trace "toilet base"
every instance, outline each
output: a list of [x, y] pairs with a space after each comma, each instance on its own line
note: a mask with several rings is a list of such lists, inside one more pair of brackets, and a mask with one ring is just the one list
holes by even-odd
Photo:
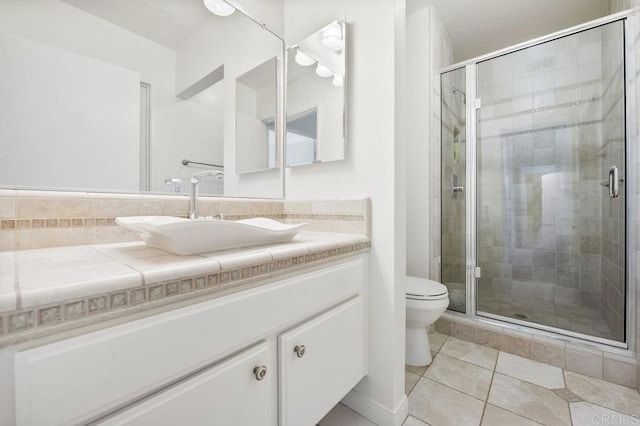
[[406, 328], [406, 341], [405, 364], [412, 366], [426, 366], [431, 364], [432, 360], [428, 335], [426, 327], [419, 328]]

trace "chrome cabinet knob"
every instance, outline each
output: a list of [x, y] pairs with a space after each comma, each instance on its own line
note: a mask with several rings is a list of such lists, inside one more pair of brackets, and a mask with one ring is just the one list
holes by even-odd
[[302, 358], [304, 355], [306, 351], [306, 347], [303, 345], [297, 345], [296, 347], [295, 345], [294, 351], [296, 354], [298, 358]]
[[253, 370], [256, 380], [260, 381], [264, 379], [267, 373], [267, 367], [263, 365], [261, 366], [256, 366]]

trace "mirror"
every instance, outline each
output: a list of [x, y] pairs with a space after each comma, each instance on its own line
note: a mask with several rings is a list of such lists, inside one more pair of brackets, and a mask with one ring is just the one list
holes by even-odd
[[277, 125], [276, 121], [277, 101], [277, 58], [275, 57], [236, 78], [236, 168], [238, 173], [245, 173], [272, 169], [276, 167], [276, 131]]
[[[280, 166], [282, 135], [277, 133], [282, 85], [275, 82], [281, 74], [275, 70], [283, 63], [284, 42], [264, 26], [237, 10], [230, 16], [217, 16], [208, 11], [202, 0], [128, 0], [124, 1], [80, 0], [47, 0], [31, 1], [7, 0], [0, 4], [0, 186], [7, 188], [170, 193], [188, 194], [191, 174], [204, 170], [224, 171], [223, 180], [204, 178], [199, 191], [204, 195], [279, 198], [283, 197], [283, 172]], [[264, 66], [262, 88], [269, 86], [269, 102], [260, 92], [259, 101], [273, 105], [263, 115], [268, 151], [236, 149], [236, 80], [251, 75], [250, 69], [260, 74]], [[244, 176], [245, 165], [258, 164], [263, 172]], [[276, 13], [281, 1], [270, 0]], [[246, 141], [255, 135], [238, 135]], [[237, 155], [257, 157], [238, 159]]]
[[344, 19], [333, 22], [301, 42], [287, 49], [287, 117], [286, 140], [286, 163], [288, 167], [345, 159], [346, 107], [346, 55], [347, 49], [346, 24]]

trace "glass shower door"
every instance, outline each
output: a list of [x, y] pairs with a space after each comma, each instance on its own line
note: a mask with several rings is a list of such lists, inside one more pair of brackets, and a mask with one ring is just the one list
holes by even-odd
[[625, 342], [625, 210], [624, 23], [618, 21], [477, 63], [477, 96], [482, 101], [477, 113], [476, 175], [477, 213], [476, 251], [482, 277], [476, 280], [478, 314], [556, 331]]
[[450, 300], [449, 309], [464, 313], [466, 309], [466, 204], [464, 189], [466, 177], [466, 163], [465, 159], [466, 147], [466, 95], [465, 91], [466, 77], [466, 68], [460, 68], [441, 74], [441, 167], [442, 175], [440, 192], [441, 199], [441, 282], [447, 286]]

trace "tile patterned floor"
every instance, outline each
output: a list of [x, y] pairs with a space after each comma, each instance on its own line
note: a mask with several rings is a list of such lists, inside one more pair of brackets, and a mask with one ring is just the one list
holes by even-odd
[[[561, 425], [574, 426], [597, 425], [640, 425], [640, 396], [635, 390], [603, 381], [465, 341], [435, 333], [430, 338], [434, 360], [429, 367], [407, 367], [405, 374], [405, 389], [409, 402], [409, 415], [403, 426], [461, 426], [472, 425], [495, 426]], [[340, 403], [320, 422], [319, 426], [376, 426]]]

